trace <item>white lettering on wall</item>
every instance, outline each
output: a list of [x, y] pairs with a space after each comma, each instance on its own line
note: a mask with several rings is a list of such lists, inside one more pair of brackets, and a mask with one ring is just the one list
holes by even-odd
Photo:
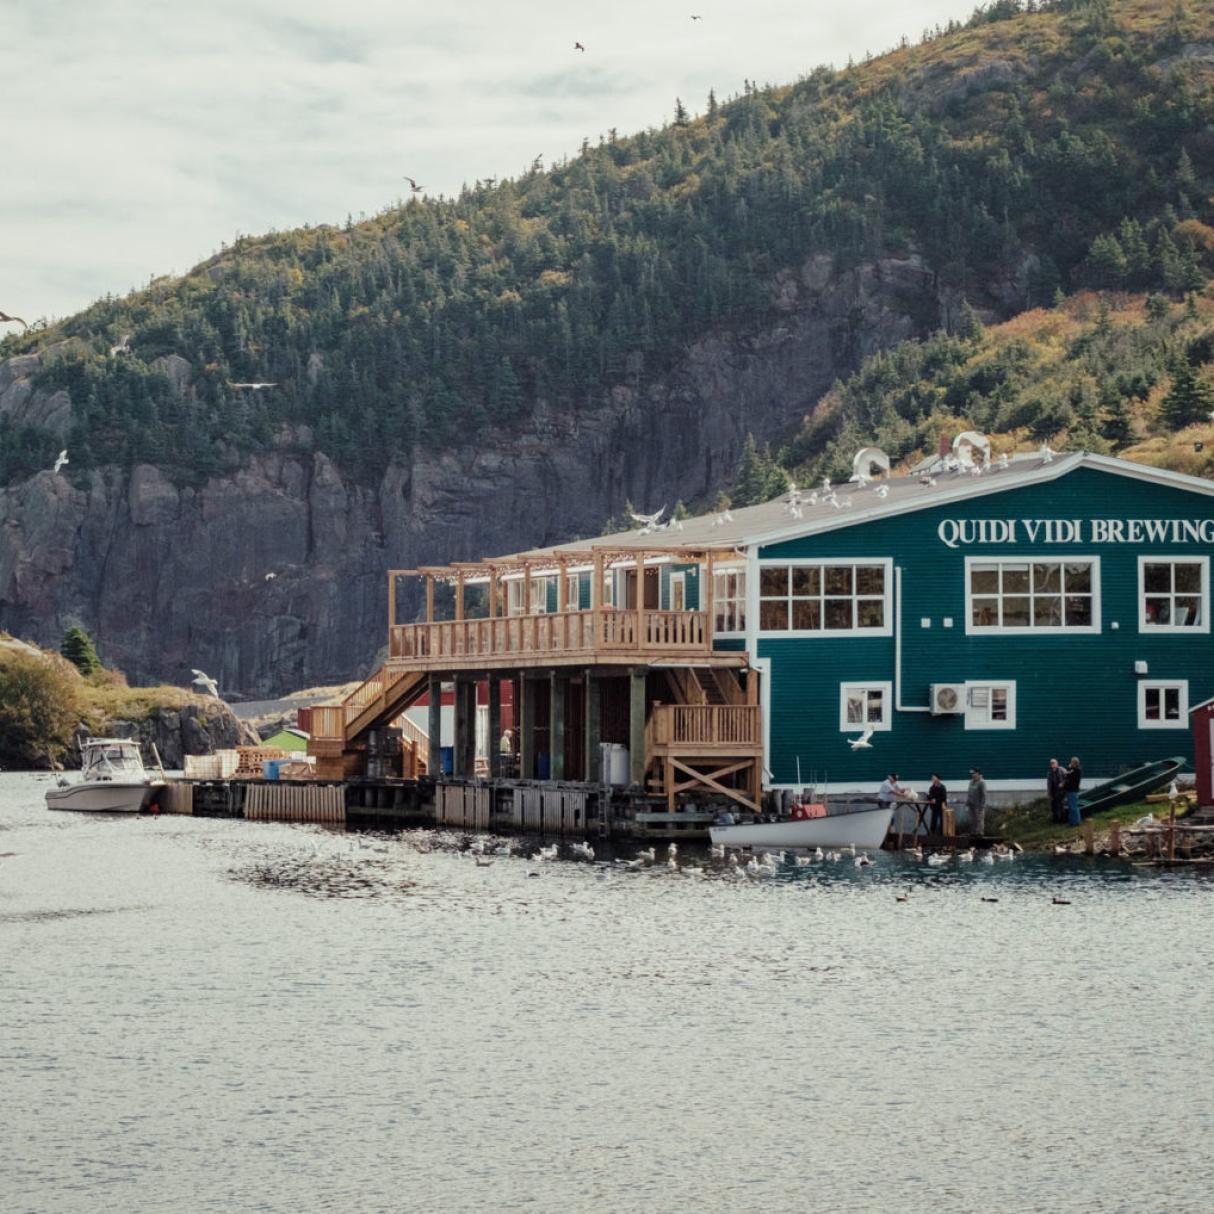
[[1214, 544], [1214, 518], [1200, 519], [1061, 519], [944, 519], [937, 526], [938, 539], [951, 549], [972, 545], [1013, 545], [1021, 541], [1054, 545], [1081, 544]]

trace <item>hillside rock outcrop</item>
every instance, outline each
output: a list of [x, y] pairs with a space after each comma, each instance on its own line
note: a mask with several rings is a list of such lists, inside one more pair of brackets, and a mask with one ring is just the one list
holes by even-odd
[[[678, 365], [662, 375], [647, 374], [640, 354], [603, 405], [593, 410], [557, 410], [540, 401], [524, 431], [487, 430], [456, 449], [418, 449], [409, 463], [391, 463], [377, 485], [367, 485], [299, 442], [276, 443], [230, 474], [187, 488], [151, 464], [95, 470], [80, 485], [45, 471], [0, 491], [0, 626], [55, 647], [68, 623], [82, 622], [94, 635], [103, 659], [136, 681], [187, 683], [194, 666], [208, 671], [224, 689], [261, 697], [304, 686], [344, 680], [368, 669], [386, 642], [386, 570], [491, 555], [598, 533], [627, 498], [647, 510], [708, 494], [729, 479], [748, 431], [764, 442], [784, 437], [832, 382], [877, 350], [935, 327], [942, 304], [927, 266], [913, 255], [870, 262], [840, 273], [826, 256], [772, 283], [779, 320], [755, 335], [718, 332], [688, 347]], [[0, 391], [30, 377], [11, 360], [0, 368]], [[187, 393], [192, 370], [180, 359], [162, 369]], [[400, 618], [418, 608], [415, 586], [401, 584]]]

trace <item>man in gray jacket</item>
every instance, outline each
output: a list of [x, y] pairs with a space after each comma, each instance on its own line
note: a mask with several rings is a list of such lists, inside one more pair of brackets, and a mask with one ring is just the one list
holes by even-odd
[[970, 820], [970, 832], [976, 835], [984, 835], [984, 819], [986, 804], [986, 784], [980, 769], [971, 767], [970, 774], [970, 781], [967, 791], [966, 802]]

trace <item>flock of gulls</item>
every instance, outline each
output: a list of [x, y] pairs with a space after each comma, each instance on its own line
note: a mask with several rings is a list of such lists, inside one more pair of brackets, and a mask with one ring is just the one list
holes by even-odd
[[[742, 883], [760, 882], [809, 868], [866, 870], [878, 864], [873, 856], [852, 846], [838, 850], [744, 852], [712, 844], [706, 860], [687, 863], [681, 860], [678, 843], [670, 842], [662, 855], [654, 846], [638, 850], [630, 858], [598, 858], [592, 843], [580, 841], [565, 846], [555, 842], [538, 848], [523, 841], [438, 832], [416, 846], [421, 853], [444, 850], [471, 857], [478, 868], [490, 868], [500, 859], [523, 859], [533, 866], [526, 875], [531, 878], [540, 878], [546, 865], [563, 859], [592, 865], [599, 880], [608, 880], [617, 874], [671, 875], [694, 880], [710, 878]], [[917, 846], [900, 854], [931, 869], [957, 868], [976, 863], [990, 866], [1014, 861], [1023, 848], [1014, 843], [980, 851], [972, 848], [951, 852], [925, 852]], [[910, 901], [909, 892], [894, 895], [899, 903]], [[997, 903], [999, 898], [983, 896], [982, 902]], [[1055, 896], [1054, 905], [1070, 905]]]

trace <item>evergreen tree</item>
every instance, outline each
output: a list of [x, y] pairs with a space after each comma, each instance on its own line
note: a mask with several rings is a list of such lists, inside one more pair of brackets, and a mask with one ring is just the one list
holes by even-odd
[[976, 342], [981, 340], [985, 330], [980, 318], [968, 299], [964, 299], [958, 314], [955, 328], [956, 336], [962, 340]]
[[752, 435], [748, 432], [735, 474], [733, 498], [734, 504], [741, 506], [753, 505], [768, 501], [786, 490], [788, 482], [786, 473], [770, 456], [766, 450], [760, 451]]
[[1161, 404], [1161, 417], [1173, 432], [1197, 423], [1207, 421], [1214, 406], [1214, 391], [1197, 373], [1187, 359], [1181, 359], [1174, 369], [1171, 385]]
[[687, 127], [689, 120], [689, 115], [681, 99], [676, 97], [676, 101], [674, 117], [674, 124], [678, 127]]
[[66, 630], [60, 648], [61, 655], [69, 661], [86, 677], [101, 669], [101, 664], [91, 637], [83, 628], [73, 625]]

